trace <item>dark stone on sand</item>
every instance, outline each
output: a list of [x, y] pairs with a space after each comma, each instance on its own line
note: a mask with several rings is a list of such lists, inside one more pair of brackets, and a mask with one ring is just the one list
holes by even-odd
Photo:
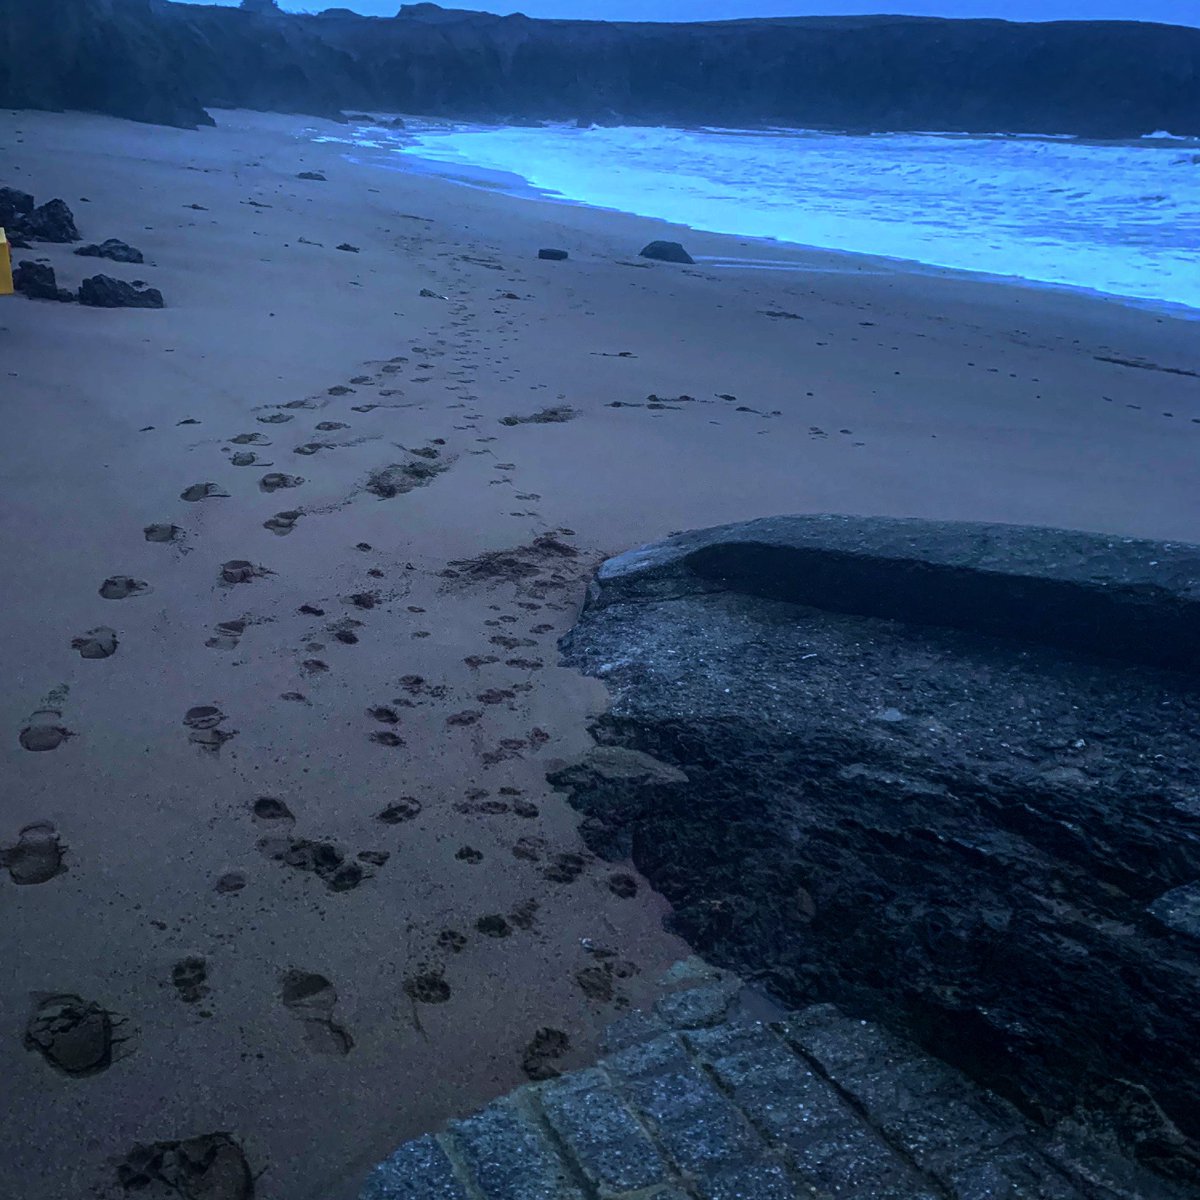
[[567, 260], [570, 254], [564, 250], [552, 248], [541, 248], [538, 253], [538, 258], [542, 260], [559, 261]]
[[99, 244], [89, 244], [76, 248], [74, 253], [79, 256], [103, 258], [122, 263], [133, 263], [140, 264], [145, 261], [141, 251], [118, 239], [110, 238]]
[[667, 241], [656, 240], [651, 242], [639, 252], [641, 257], [664, 262], [693, 265], [695, 261], [680, 243]]
[[64, 302], [70, 302], [74, 299], [69, 291], [58, 287], [54, 270], [47, 264], [22, 260], [13, 272], [13, 282], [14, 290], [30, 298]]
[[108, 308], [130, 307], [159, 309], [164, 307], [163, 297], [158, 289], [150, 287], [138, 287], [128, 282], [103, 275], [97, 275], [83, 281], [78, 292], [79, 303], [89, 306]]
[[313, 181], [327, 181], [323, 173], [307, 171], [298, 174], [297, 178], [302, 180]]
[[24, 227], [24, 221], [33, 212], [35, 197], [18, 189], [7, 187], [0, 187], [0, 227], [5, 229], [10, 239], [13, 232]]
[[62, 199], [52, 199], [32, 210], [21, 222], [20, 232], [35, 240], [56, 243], [67, 243], [82, 240], [74, 224], [73, 213]]
[[578, 625], [563, 643], [566, 662], [605, 680], [611, 707], [594, 728], [599, 750], [552, 777], [583, 815], [581, 832], [590, 850], [611, 860], [629, 859], [672, 906], [671, 927], [710, 959], [756, 980], [784, 1004], [829, 1000], [908, 1036], [1048, 1123], [1069, 1115], [1094, 1135], [1190, 1188], [1200, 1187], [1200, 1075], [1180, 1069], [1200, 1037], [1200, 769], [1200, 732], [1200, 547], [1057, 530], [843, 517], [776, 518], [684, 535], [613, 558], [601, 567]]

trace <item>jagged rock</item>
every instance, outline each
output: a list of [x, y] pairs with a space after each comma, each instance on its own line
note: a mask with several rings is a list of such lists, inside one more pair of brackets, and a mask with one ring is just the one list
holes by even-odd
[[551, 248], [541, 248], [538, 253], [538, 258], [542, 260], [559, 261], [565, 260], [569, 258], [568, 252], [564, 250]]
[[141, 264], [145, 261], [142, 252], [118, 239], [110, 238], [99, 244], [89, 244], [76, 248], [74, 254], [81, 256], [105, 258], [116, 262]]
[[156, 308], [165, 307], [160, 290], [150, 287], [139, 287], [128, 282], [103, 275], [98, 275], [84, 280], [80, 287], [78, 297], [81, 304], [96, 307], [115, 308], [119, 307]]
[[47, 264], [24, 260], [19, 263], [13, 274], [13, 282], [14, 290], [25, 295], [31, 299], [41, 299], [65, 302], [71, 302], [74, 298], [70, 292], [58, 287], [54, 270]]
[[585, 816], [580, 829], [589, 848], [607, 858], [629, 858], [672, 905], [672, 927], [707, 957], [764, 985], [785, 1004], [828, 1000], [889, 1025], [1046, 1120], [1066, 1117], [1191, 1189], [1200, 1188], [1200, 1075], [1179, 1069], [1200, 1038], [1200, 739], [1195, 717], [1200, 667], [1200, 547], [1023, 527], [817, 517], [779, 518], [688, 534], [604, 563], [577, 626], [563, 643], [566, 662], [605, 680], [611, 705], [592, 731], [602, 745], [645, 753], [685, 774], [687, 781], [634, 780], [577, 764], [551, 777]]
[[659, 261], [682, 264], [694, 264], [694, 260], [680, 243], [667, 241], [656, 240], [651, 242], [640, 251], [640, 256]]
[[33, 209], [24, 219], [22, 231], [32, 239], [55, 243], [65, 243], [82, 240], [75, 225], [73, 215], [66, 203], [60, 199], [53, 199]]
[[34, 206], [34, 196], [19, 190], [3, 186], [0, 190], [0, 228], [6, 229], [11, 243], [13, 231], [23, 228], [24, 220], [32, 213]]

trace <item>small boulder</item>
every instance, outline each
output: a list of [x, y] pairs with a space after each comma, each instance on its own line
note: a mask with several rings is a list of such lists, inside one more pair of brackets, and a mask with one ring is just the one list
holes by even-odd
[[20, 262], [13, 274], [13, 282], [14, 290], [23, 294], [29, 298], [68, 302], [73, 300], [71, 293], [58, 287], [54, 270], [47, 264], [25, 260]]
[[690, 265], [694, 265], [694, 260], [680, 243], [657, 240], [650, 243], [640, 251], [640, 256], [659, 261]]
[[74, 254], [82, 256], [103, 258], [118, 262], [140, 264], [145, 261], [142, 252], [118, 239], [110, 238], [99, 244], [89, 244], [76, 248]]
[[24, 219], [23, 232], [32, 239], [55, 243], [67, 243], [81, 240], [81, 236], [76, 228], [71, 210], [62, 199], [53, 199], [36, 208]]
[[34, 196], [14, 188], [2, 187], [0, 191], [0, 226], [7, 230], [11, 236], [13, 231], [24, 227], [24, 222], [32, 212], [34, 207]]
[[125, 281], [102, 275], [98, 275], [84, 280], [80, 287], [78, 297], [80, 303], [88, 306], [110, 308], [128, 307], [143, 308], [164, 308], [164, 303], [160, 290], [149, 287], [139, 287]]
[[308, 171], [297, 174], [297, 178], [302, 180], [317, 181], [323, 182], [327, 180], [323, 173], [319, 172]]
[[561, 249], [549, 248], [541, 248], [538, 253], [538, 258], [543, 260], [560, 261], [568, 259], [569, 255], [567, 251]]

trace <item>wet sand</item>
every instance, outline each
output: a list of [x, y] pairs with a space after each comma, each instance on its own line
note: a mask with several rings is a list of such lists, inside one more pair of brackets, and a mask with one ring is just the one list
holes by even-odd
[[[336, 147], [306, 141], [312, 120], [225, 112], [218, 129], [184, 133], [86, 115], [0, 114], [4, 184], [69, 202], [87, 242], [117, 236], [145, 251], [146, 266], [121, 266], [39, 244], [66, 287], [97, 271], [161, 288], [166, 310], [108, 310], [0, 299], [4, 665], [0, 846], [4, 846], [0, 1061], [7, 1190], [28, 1200], [123, 1192], [116, 1171], [134, 1146], [224, 1130], [244, 1149], [260, 1200], [350, 1200], [367, 1168], [399, 1142], [522, 1082], [540, 1029], [568, 1035], [562, 1068], [588, 1061], [600, 1030], [627, 1005], [650, 1002], [686, 946], [661, 928], [666, 906], [625, 866], [589, 859], [545, 771], [583, 751], [604, 689], [557, 664], [556, 639], [570, 627], [589, 573], [601, 557], [679, 530], [775, 513], [834, 511], [1043, 524], [1200, 542], [1200, 378], [1200, 325], [1110, 301], [675, 230], [655, 221], [523, 199], [345, 161]], [[647, 264], [635, 252], [653, 237], [679, 238], [698, 256], [768, 258], [793, 270]], [[85, 1034], [69, 1045], [53, 1021], [65, 1005]], [[568, 262], [538, 261], [540, 246], [567, 248]]]

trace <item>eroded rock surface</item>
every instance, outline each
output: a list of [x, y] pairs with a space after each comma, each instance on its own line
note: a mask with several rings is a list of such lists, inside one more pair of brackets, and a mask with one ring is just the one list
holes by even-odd
[[1200, 955], [1194, 899], [1200, 879], [1200, 549], [1050, 530], [842, 518], [782, 518], [684, 536], [606, 562], [579, 623], [565, 643], [566, 660], [607, 682], [613, 705], [594, 731], [601, 745], [646, 754], [687, 781], [659, 769], [636, 781], [586, 760], [554, 777], [585, 816], [582, 829], [591, 850], [615, 860], [628, 857], [673, 903], [675, 928], [703, 953], [757, 982], [789, 1006], [830, 1000], [905, 1034], [1049, 1124], [1068, 1117], [1169, 1177], [1200, 1187], [1200, 1078], [1186, 1068], [1200, 1031]]

